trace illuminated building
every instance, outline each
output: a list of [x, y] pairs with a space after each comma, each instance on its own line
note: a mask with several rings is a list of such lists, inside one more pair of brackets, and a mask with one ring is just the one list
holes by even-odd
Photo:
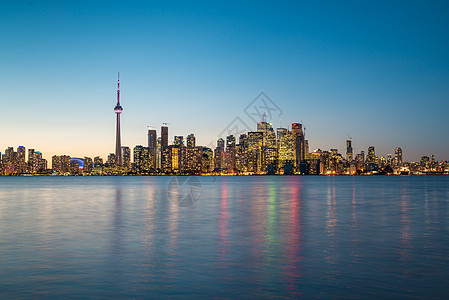
[[94, 157], [94, 167], [103, 167], [103, 159], [98, 156]]
[[193, 133], [187, 136], [186, 144], [188, 145], [186, 145], [187, 147], [192, 148], [196, 146], [196, 140], [194, 135]]
[[88, 157], [84, 157], [84, 167], [83, 169], [84, 173], [91, 173], [93, 169], [93, 162], [92, 158]]
[[182, 164], [181, 171], [184, 173], [193, 174], [197, 174], [201, 173], [203, 165], [202, 166], [203, 151], [203, 147], [182, 147], [182, 155], [181, 153]]
[[248, 137], [247, 160], [247, 167], [249, 172], [257, 173], [261, 171], [262, 163], [262, 151], [261, 153], [263, 142], [263, 132], [248, 132]]
[[217, 141], [217, 146], [214, 151], [214, 171], [217, 172], [221, 172], [225, 167], [225, 163], [224, 158], [225, 154], [224, 147], [225, 141], [221, 138], [220, 137]]
[[[171, 157], [172, 167], [172, 171], [176, 173], [180, 171], [181, 161], [182, 156], [181, 155], [181, 147], [173, 146], [175, 147], [170, 147], [171, 149]], [[175, 140], [176, 142], [176, 139]]]
[[80, 175], [83, 173], [84, 167], [84, 159], [73, 157], [71, 157], [70, 160], [70, 169], [69, 171], [71, 175]]
[[37, 172], [43, 174], [47, 172], [47, 160], [42, 158], [40, 160], [39, 158], [38, 164], [38, 168]]
[[288, 133], [288, 130], [285, 128], [277, 128], [276, 132], [277, 136], [277, 138], [276, 138], [278, 149], [279, 147], [280, 142], [282, 138], [282, 137]]
[[389, 165], [392, 165], [393, 161], [392, 160], [392, 155], [391, 154], [387, 154], [387, 159], [386, 163]]
[[184, 142], [183, 141], [183, 136], [175, 136], [174, 139], [174, 145], [177, 146], [183, 146]]
[[204, 173], [208, 173], [212, 172], [214, 167], [213, 164], [213, 150], [209, 148], [205, 147], [203, 147], [202, 152], [202, 172]]
[[353, 160], [353, 154], [352, 141], [350, 140], [346, 140], [346, 159], [349, 163], [350, 162]]
[[304, 140], [304, 150], [305, 160], [309, 159], [309, 142], [308, 140]]
[[117, 97], [117, 103], [114, 109], [114, 111], [116, 114], [116, 147], [115, 152], [116, 164], [120, 166], [122, 165], [121, 147], [121, 143], [120, 122], [120, 116], [123, 110], [120, 103], [120, 93], [119, 78], [119, 74], [118, 76]]
[[276, 146], [276, 136], [272, 127], [271, 123], [265, 122], [266, 121], [262, 121], [257, 123], [257, 132], [261, 132], [263, 133], [263, 137], [262, 146], [265, 147], [275, 148]]
[[161, 140], [162, 140], [160, 136], [158, 139], [157, 137], [157, 141], [156, 146], [157, 144], [156, 151], [156, 169], [161, 169]]
[[288, 168], [290, 165], [292, 169], [294, 165], [296, 160], [295, 147], [295, 141], [294, 137], [292, 133], [287, 131], [282, 133], [279, 143], [278, 158], [278, 165], [279, 169]]
[[149, 147], [143, 147], [142, 145], [138, 145], [134, 147], [133, 152], [134, 159], [135, 169], [138, 174], [148, 174], [150, 170], [150, 151]]
[[15, 167], [17, 174], [21, 174], [26, 172], [27, 168], [26, 160], [25, 155], [26, 157], [26, 150], [24, 146], [19, 146], [17, 149], [17, 154], [16, 158]]
[[248, 171], [247, 168], [247, 143], [248, 139], [246, 134], [241, 134], [239, 138], [239, 142], [236, 146], [235, 153], [235, 167], [236, 171], [243, 173]]
[[150, 150], [151, 161], [150, 168], [154, 170], [158, 168], [158, 165], [157, 160], [159, 159], [159, 155], [157, 154], [158, 150], [158, 140], [156, 132], [156, 130], [152, 129], [148, 129], [148, 147]]
[[292, 133], [294, 138], [295, 144], [295, 163], [294, 167], [296, 167], [297, 168], [302, 161], [305, 160], [305, 145], [304, 141], [305, 139], [304, 134], [302, 128], [302, 124], [298, 123], [293, 123], [291, 124], [292, 128]]
[[162, 147], [161, 154], [161, 170], [165, 173], [171, 173], [172, 171], [172, 153], [171, 146], [164, 146], [166, 147]]
[[228, 136], [227, 135], [226, 142], [226, 168], [229, 173], [233, 173], [235, 170], [235, 166], [236, 148], [235, 137], [232, 135]]
[[428, 156], [422, 156], [420, 162], [421, 167], [426, 168], [428, 168], [429, 167], [430, 159]]
[[365, 163], [368, 164], [374, 164], [375, 162], [375, 148], [372, 146], [371, 145], [368, 149], [368, 153], [366, 157]]
[[278, 159], [278, 152], [276, 148], [267, 147], [263, 147], [262, 152], [262, 164], [261, 171], [265, 171], [270, 174], [274, 174], [277, 172], [278, 166], [277, 167]]
[[33, 174], [37, 172], [38, 166], [38, 162], [34, 154], [35, 154], [35, 150], [33, 149], [28, 149], [28, 168], [29, 172]]
[[114, 153], [110, 153], [108, 156], [108, 158], [106, 163], [108, 167], [116, 166], [117, 160], [116, 154]]
[[167, 147], [168, 145], [168, 127], [166, 126], [161, 126], [161, 147], [164, 148], [162, 147]]
[[60, 156], [54, 155], [52, 158], [52, 168], [54, 172], [61, 173], [69, 173], [70, 171], [70, 156], [64, 155]]
[[403, 163], [402, 158], [402, 149], [399, 147], [398, 146], [395, 150], [395, 156], [394, 161], [395, 159], [395, 164], [397, 167], [401, 167]]
[[130, 148], [126, 146], [122, 146], [121, 149], [122, 165], [125, 169], [126, 170], [130, 170], [131, 168], [131, 152]]

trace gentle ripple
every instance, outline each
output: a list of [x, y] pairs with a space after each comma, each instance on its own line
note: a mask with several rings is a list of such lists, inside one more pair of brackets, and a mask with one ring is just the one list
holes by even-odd
[[[445, 298], [449, 293], [449, 176], [336, 176], [253, 176], [249, 177], [194, 177], [194, 194], [199, 196], [193, 206], [177, 205], [182, 196], [190, 191], [183, 186], [179, 195], [172, 177], [0, 177], [0, 297], [5, 298], [302, 298]], [[182, 184], [187, 177], [175, 178]]]

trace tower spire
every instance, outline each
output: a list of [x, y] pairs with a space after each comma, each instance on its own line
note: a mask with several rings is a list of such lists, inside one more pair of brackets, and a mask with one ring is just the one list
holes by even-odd
[[119, 71], [118, 73], [118, 80], [117, 85], [118, 83], [117, 90], [117, 103], [114, 109], [114, 111], [116, 114], [116, 146], [115, 153], [117, 161], [117, 165], [121, 166], [122, 165], [121, 144], [120, 123], [120, 114], [122, 113], [123, 109], [120, 104], [120, 88], [119, 75]]
[[118, 80], [117, 95], [117, 106], [120, 106], [120, 86], [119, 75], [119, 71], [118, 73]]

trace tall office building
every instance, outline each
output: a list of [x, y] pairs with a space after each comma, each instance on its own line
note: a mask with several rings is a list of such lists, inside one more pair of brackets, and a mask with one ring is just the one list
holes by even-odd
[[151, 155], [152, 159], [150, 159], [151, 163], [150, 168], [155, 170], [156, 168], [157, 170], [157, 161], [159, 157], [157, 154], [158, 149], [157, 138], [156, 130], [152, 129], [148, 129], [148, 147], [150, 150], [150, 157]]
[[366, 157], [366, 164], [374, 164], [376, 162], [375, 159], [375, 150], [374, 146], [370, 146], [368, 149], [368, 153]]
[[83, 161], [84, 167], [83, 171], [86, 173], [91, 173], [93, 168], [93, 162], [92, 158], [88, 157], [84, 157]]
[[248, 171], [256, 173], [261, 171], [262, 163], [262, 156], [263, 136], [263, 132], [248, 132], [248, 136], [247, 159], [247, 163]]
[[225, 155], [225, 143], [223, 139], [221, 138], [220, 137], [217, 141], [217, 147], [215, 148], [214, 155], [214, 169], [217, 173], [218, 172], [222, 171], [225, 167], [224, 157]]
[[120, 114], [122, 113], [123, 109], [120, 103], [120, 94], [119, 77], [119, 73], [118, 76], [117, 97], [117, 103], [114, 109], [114, 111], [116, 114], [116, 147], [115, 152], [116, 160], [116, 164], [120, 166], [122, 165], [121, 144], [120, 122]]
[[305, 141], [304, 133], [302, 128], [302, 124], [298, 123], [292, 123], [292, 132], [295, 142], [295, 167], [298, 168], [300, 163], [305, 160], [305, 146], [304, 139]]
[[150, 155], [150, 150], [148, 147], [144, 147], [140, 145], [138, 145], [134, 147], [134, 161], [136, 172], [139, 174], [145, 174], [149, 173], [150, 169], [151, 162]]
[[271, 123], [265, 122], [266, 121], [262, 121], [257, 124], [257, 131], [263, 133], [263, 147], [267, 147], [274, 148], [276, 147], [276, 135], [273, 128], [272, 127]]
[[163, 150], [163, 148], [168, 146], [168, 127], [164, 125], [165, 126], [161, 126], [161, 147]]
[[151, 149], [155, 149], [157, 145], [157, 135], [156, 130], [152, 129], [148, 129], [148, 147]]
[[174, 139], [174, 145], [177, 146], [183, 146], [184, 144], [183, 140], [183, 136], [175, 136]]
[[189, 148], [192, 148], [196, 146], [196, 140], [194, 135], [193, 133], [187, 136], [187, 145], [185, 145]]
[[228, 135], [226, 139], [226, 168], [228, 172], [233, 173], [235, 170], [236, 147], [235, 139], [236, 138], [232, 135]]
[[350, 162], [353, 160], [353, 155], [352, 140], [346, 140], [346, 159], [349, 163]]
[[35, 155], [34, 157], [35, 151], [35, 149], [28, 149], [28, 169], [30, 173], [35, 173], [37, 170], [37, 161]]
[[395, 159], [395, 165], [400, 167], [401, 165], [402, 167], [402, 161], [403, 163], [402, 156], [402, 149], [399, 147], [398, 146], [395, 150], [395, 156], [394, 161]]
[[161, 167], [161, 151], [162, 153], [161, 144], [161, 137], [160, 137], [156, 139], [158, 140], [157, 141], [156, 146], [157, 144], [156, 151], [156, 157], [155, 161], [156, 165], [156, 169], [160, 169]]
[[289, 166], [293, 167], [294, 164], [296, 160], [295, 147], [295, 139], [292, 132], [283, 132], [279, 141], [278, 158], [278, 165], [279, 169], [286, 168]]
[[310, 154], [309, 151], [309, 142], [310, 141], [306, 140], [304, 142], [305, 155], [305, 159], [309, 159]]
[[205, 147], [203, 147], [202, 150], [202, 172], [205, 173], [209, 173], [213, 171], [213, 150], [209, 148]]
[[127, 146], [122, 146], [121, 149], [122, 165], [125, 169], [130, 170], [131, 166], [131, 151], [129, 147]]
[[285, 128], [277, 128], [276, 133], [276, 139], [277, 147], [279, 150], [280, 139], [281, 141], [282, 137], [288, 133], [288, 130]]

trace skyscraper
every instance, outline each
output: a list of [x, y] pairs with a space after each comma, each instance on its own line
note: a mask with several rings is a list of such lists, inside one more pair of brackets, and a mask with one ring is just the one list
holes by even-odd
[[395, 165], [398, 166], [402, 166], [402, 149], [399, 147], [398, 146], [395, 150]]
[[304, 134], [303, 129], [301, 123], [292, 123], [292, 133], [294, 138], [295, 144], [295, 167], [298, 168], [300, 163], [305, 160], [305, 155]]
[[157, 167], [157, 161], [158, 157], [157, 152], [157, 137], [156, 130], [152, 129], [148, 129], [148, 147], [150, 150], [150, 155], [152, 158], [150, 168], [152, 169], [156, 169]]
[[193, 133], [187, 136], [187, 147], [192, 148], [196, 146], [196, 140], [194, 135]]
[[122, 165], [126, 170], [130, 170], [131, 166], [131, 151], [129, 147], [127, 146], [122, 146], [121, 149]]
[[353, 160], [353, 155], [352, 140], [347, 140], [346, 143], [346, 149], [347, 147], [346, 154], [346, 159], [349, 163], [350, 162]]
[[163, 148], [168, 146], [168, 127], [164, 125], [165, 126], [161, 126], [161, 147], [163, 150]]
[[175, 136], [174, 139], [174, 145], [177, 146], [183, 146], [184, 142], [183, 141], [183, 136]]
[[115, 148], [116, 161], [117, 165], [121, 166], [122, 164], [121, 144], [120, 125], [120, 114], [122, 113], [123, 109], [120, 104], [120, 96], [119, 77], [119, 73], [118, 75], [118, 79], [117, 98], [117, 103], [114, 109], [114, 113], [115, 112], [117, 117], [116, 126], [116, 150]]
[[374, 146], [370, 146], [368, 149], [368, 153], [366, 159], [366, 164], [374, 164], [376, 162], [375, 159], [375, 150]]

